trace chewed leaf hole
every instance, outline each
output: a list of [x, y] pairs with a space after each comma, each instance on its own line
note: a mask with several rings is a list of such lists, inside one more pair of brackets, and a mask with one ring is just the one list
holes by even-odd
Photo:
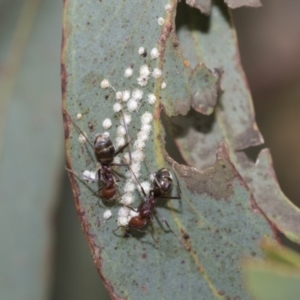
[[240, 151], [243, 151], [250, 160], [255, 163], [257, 160], [258, 156], [261, 151], [262, 150], [266, 148], [265, 144], [261, 144], [261, 145], [250, 147]]
[[[182, 53], [185, 58], [191, 63], [191, 67], [194, 68], [197, 64], [192, 57], [196, 54], [193, 53], [191, 58], [190, 55], [192, 54], [185, 51], [186, 47], [185, 46], [185, 39], [183, 35], [185, 31], [186, 32], [199, 31], [204, 33], [209, 31], [210, 21], [209, 17], [201, 13], [198, 9], [190, 7], [184, 1], [177, 4], [177, 12], [175, 21], [176, 27], [176, 32], [178, 39], [179, 43], [179, 48], [183, 51]], [[189, 19], [192, 17], [194, 22]], [[198, 15], [196, 20], [195, 15]], [[188, 30], [181, 30], [186, 29]], [[183, 48], [181, 46], [182, 44]]]
[[175, 131], [174, 132], [174, 127], [172, 124], [172, 118], [168, 117], [163, 111], [161, 114], [161, 120], [165, 130], [165, 148], [169, 156], [177, 162], [177, 163], [187, 165], [186, 161], [183, 158], [176, 144], [174, 139], [174, 135]]
[[[166, 151], [168, 152], [169, 156], [179, 163], [182, 164], [188, 165], [181, 153], [179, 147], [183, 148], [182, 142], [186, 139], [192, 138], [194, 133], [205, 135], [211, 133], [213, 126], [215, 122], [215, 115], [214, 113], [208, 116], [199, 113], [192, 109], [184, 116], [168, 117], [162, 110], [161, 117], [162, 123], [165, 129], [166, 135], [165, 139], [166, 145]], [[196, 146], [190, 150], [192, 151], [199, 152], [199, 147], [195, 145]], [[212, 159], [215, 160], [215, 153], [212, 153]]]

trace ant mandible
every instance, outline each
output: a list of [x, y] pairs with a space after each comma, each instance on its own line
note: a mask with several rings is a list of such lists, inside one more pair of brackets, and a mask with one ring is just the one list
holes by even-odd
[[[168, 223], [164, 218], [162, 218], [155, 208], [156, 204], [156, 200], [159, 198], [168, 199], [181, 199], [181, 191], [178, 179], [174, 171], [174, 174], [176, 179], [177, 187], [177, 196], [169, 196], [168, 194], [172, 188], [172, 181], [173, 181], [171, 172], [167, 168], [163, 168], [153, 174], [152, 186], [147, 197], [146, 193], [133, 172], [132, 173], [138, 183], [145, 198], [144, 202], [141, 203], [137, 210], [134, 209], [128, 206], [127, 207], [134, 211], [138, 213], [138, 215], [133, 217], [129, 220], [128, 224], [125, 228], [125, 232], [124, 235], [125, 237], [129, 236], [129, 230], [133, 229], [137, 230], [141, 232], [145, 232], [142, 228], [146, 226], [153, 216], [153, 212], [160, 216], [171, 231], [173, 232]], [[152, 233], [149, 231], [154, 241], [157, 242]], [[113, 231], [116, 231], [121, 225]]]
[[[116, 149], [113, 145], [111, 140], [108, 135], [102, 134], [98, 134], [95, 136], [94, 145], [91, 143], [85, 134], [73, 120], [70, 115], [66, 112], [69, 118], [75, 127], [84, 137], [88, 143], [94, 151], [96, 158], [99, 163], [99, 167], [97, 167], [96, 171], [98, 174], [97, 180], [102, 182], [103, 186], [97, 191], [100, 193], [100, 197], [108, 201], [111, 201], [115, 199], [117, 191], [116, 182], [115, 177], [118, 181], [118, 176], [112, 168], [114, 166], [123, 166], [130, 167], [131, 163], [131, 159], [130, 144], [131, 140], [129, 140], [127, 126], [122, 112], [123, 121], [126, 132], [126, 143], [122, 146]], [[114, 158], [127, 147], [129, 148], [129, 163], [113, 163]], [[66, 170], [76, 175], [72, 170], [68, 169]]]

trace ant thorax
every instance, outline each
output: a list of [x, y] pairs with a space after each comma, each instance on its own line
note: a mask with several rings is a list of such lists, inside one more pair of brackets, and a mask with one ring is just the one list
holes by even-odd
[[156, 201], [155, 197], [153, 196], [151, 192], [150, 193], [150, 194], [140, 206], [139, 209], [139, 217], [142, 218], [150, 218], [152, 209], [155, 207]]
[[103, 165], [99, 171], [99, 176], [98, 176], [102, 182], [105, 182], [107, 186], [110, 186], [115, 184], [115, 180], [113, 175], [112, 172], [112, 168], [109, 166]]

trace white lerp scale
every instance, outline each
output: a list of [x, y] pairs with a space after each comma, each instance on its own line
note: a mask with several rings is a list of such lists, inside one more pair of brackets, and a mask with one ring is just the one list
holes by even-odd
[[103, 218], [106, 220], [108, 220], [112, 215], [112, 214], [111, 210], [106, 210], [103, 214]]

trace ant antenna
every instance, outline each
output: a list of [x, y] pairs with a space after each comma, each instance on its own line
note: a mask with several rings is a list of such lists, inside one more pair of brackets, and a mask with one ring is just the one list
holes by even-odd
[[84, 136], [86, 140], [93, 150], [95, 150], [94, 146], [90, 141], [88, 137], [86, 135], [79, 127], [72, 118], [66, 110], [65, 112], [66, 114], [71, 121], [74, 126], [76, 129], [77, 130]]
[[126, 133], [126, 139], [128, 143], [129, 161], [130, 160], [129, 164], [131, 165], [132, 164], [132, 160], [131, 153], [130, 143], [132, 140], [133, 139], [129, 139], [129, 137], [127, 123], [126, 123], [123, 111], [123, 109], [121, 109], [121, 113], [125, 129]]
[[129, 162], [125, 161], [127, 162], [125, 164], [119, 163], [115, 163], [111, 165], [120, 166], [127, 166], [132, 164], [131, 150], [130, 145], [131, 142], [133, 138], [129, 138], [128, 129], [125, 119], [124, 114], [122, 109], [121, 108], [121, 113], [123, 121], [123, 125], [125, 129], [126, 135], [126, 143], [122, 146], [118, 147], [118, 149], [116, 149], [115, 156], [119, 154], [121, 152], [127, 147], [128, 147], [129, 158]]
[[150, 234], [155, 242], [158, 243], [158, 242], [157, 238], [156, 240], [153, 234], [150, 230], [145, 230], [135, 229], [138, 231], [144, 233], [150, 233]]
[[144, 161], [144, 162], [147, 168], [149, 173], [151, 174], [155, 174], [155, 173], [151, 167], [149, 165], [147, 161], [147, 159], [145, 156]]
[[140, 187], [143, 194], [146, 199], [147, 197], [147, 196], [144, 190], [144, 189], [138, 179], [135, 174], [132, 170], [130, 166], [128, 166], [128, 167], [133, 175], [136, 181]]
[[177, 197], [180, 201], [181, 199], [182, 194], [178, 178], [175, 171], [174, 164], [174, 162], [172, 165], [173, 173], [175, 177], [176, 181], [177, 191], [178, 196]]
[[153, 180], [155, 181], [159, 188], [161, 188], [161, 186], [155, 175], [156, 175], [156, 172], [153, 172], [153, 171], [152, 167], [151, 169], [147, 161], [146, 162], [146, 158], [145, 157], [144, 162], [148, 170], [148, 173], [150, 170], [150, 177], [151, 175], [153, 176]]

